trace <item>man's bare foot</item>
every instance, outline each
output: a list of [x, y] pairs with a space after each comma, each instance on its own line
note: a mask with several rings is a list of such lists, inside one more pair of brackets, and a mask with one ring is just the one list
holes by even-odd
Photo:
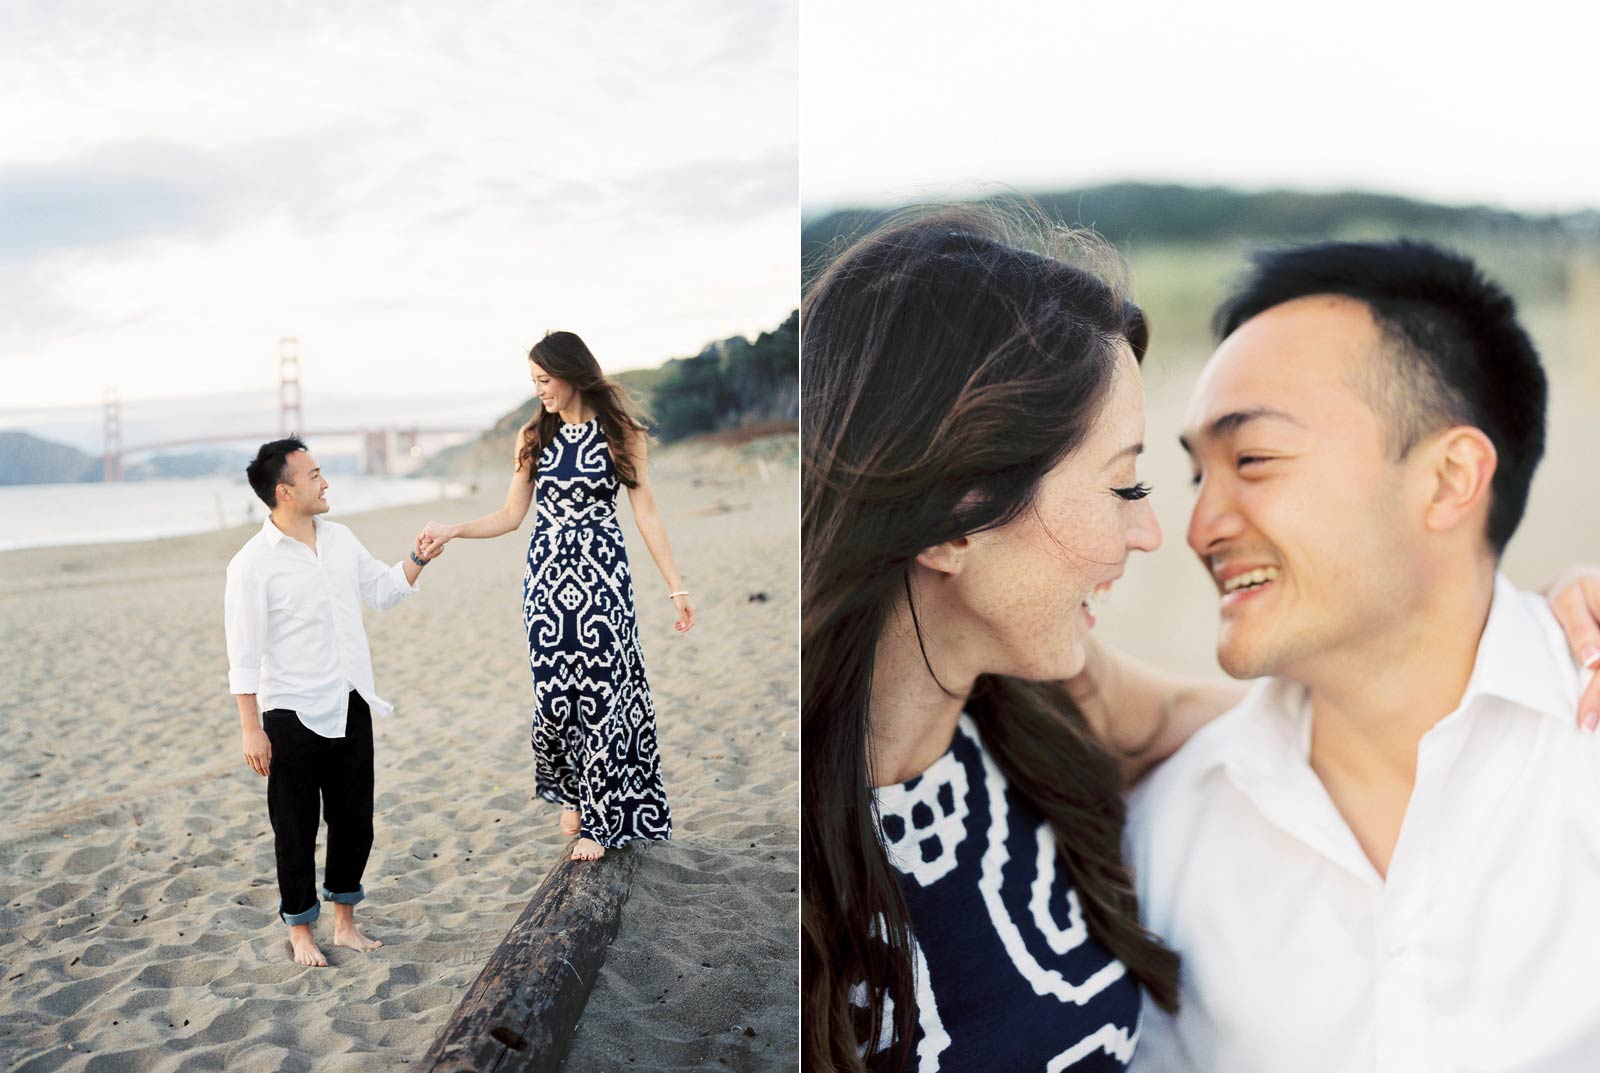
[[597, 860], [604, 855], [605, 849], [592, 839], [586, 838], [580, 838], [574, 845], [571, 855], [571, 860]]
[[578, 811], [564, 806], [561, 813], [560, 828], [563, 835], [567, 837], [577, 836], [580, 829], [580, 817]]
[[365, 936], [352, 922], [347, 928], [340, 928], [336, 926], [334, 936], [334, 945], [351, 948], [364, 953], [374, 951], [383, 945], [381, 941]]
[[311, 926], [308, 924], [290, 925], [290, 942], [294, 961], [300, 965], [314, 967], [326, 967], [328, 963], [325, 956], [318, 946], [314, 938]]
[[334, 920], [334, 942], [336, 946], [351, 948], [364, 953], [375, 950], [383, 945], [381, 941], [365, 936], [353, 922], [353, 906], [335, 903]]

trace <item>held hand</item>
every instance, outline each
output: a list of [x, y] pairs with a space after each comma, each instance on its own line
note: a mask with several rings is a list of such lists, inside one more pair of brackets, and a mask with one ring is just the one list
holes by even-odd
[[418, 555], [425, 559], [430, 559], [438, 555], [451, 537], [447, 526], [429, 521], [418, 538]]
[[415, 550], [417, 556], [425, 562], [430, 562], [441, 554], [444, 546], [443, 542], [431, 542], [424, 535], [419, 535]]
[[1563, 573], [1544, 590], [1552, 609], [1566, 636], [1567, 641], [1578, 663], [1591, 673], [1580, 700], [1578, 712], [1579, 724], [1585, 731], [1593, 732], [1600, 723], [1600, 674], [1593, 673], [1600, 667], [1600, 566], [1576, 566]]
[[681, 633], [686, 632], [693, 627], [695, 620], [695, 607], [687, 594], [673, 597], [673, 603], [678, 612], [678, 617], [673, 629]]
[[246, 764], [259, 775], [268, 776], [270, 769], [271, 745], [267, 736], [261, 728], [258, 727], [244, 731], [243, 739], [243, 750]]

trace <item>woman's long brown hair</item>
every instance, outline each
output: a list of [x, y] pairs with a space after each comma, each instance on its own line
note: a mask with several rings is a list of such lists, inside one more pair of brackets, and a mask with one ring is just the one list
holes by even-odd
[[[1052, 233], [985, 208], [904, 214], [849, 247], [817, 277], [802, 305], [802, 745], [802, 1030], [805, 1070], [862, 1071], [862, 1044], [880, 1039], [885, 993], [893, 998], [891, 1067], [905, 1064], [917, 1024], [907, 907], [878, 831], [871, 788], [869, 696], [877, 637], [919, 551], [961, 536], [1001, 526], [1032, 508], [1042, 476], [1081, 443], [1104, 405], [1120, 340], [1142, 359], [1148, 335], [1142, 314], [1105, 275], [1068, 264], [1049, 249], [1067, 238], [1107, 263], [1121, 264], [1102, 240]], [[1164, 1009], [1176, 1007], [1178, 957], [1139, 923], [1135, 892], [1120, 852], [1124, 813], [1119, 766], [1098, 742], [1062, 684], [980, 676], [966, 705], [990, 753], [1014, 789], [1032, 801], [1052, 826], [1091, 932]]]
[[[593, 354], [577, 334], [565, 331], [551, 331], [530, 349], [528, 358], [549, 374], [567, 382], [595, 411], [610, 448], [614, 467], [621, 484], [630, 488], [637, 487], [637, 476], [626, 446], [630, 435], [645, 435], [646, 427], [635, 414], [622, 386], [606, 378]], [[551, 442], [562, 422], [558, 413], [542, 409], [540, 415], [523, 435], [517, 457], [517, 472], [526, 470], [530, 483], [536, 478], [539, 458], [545, 446]]]

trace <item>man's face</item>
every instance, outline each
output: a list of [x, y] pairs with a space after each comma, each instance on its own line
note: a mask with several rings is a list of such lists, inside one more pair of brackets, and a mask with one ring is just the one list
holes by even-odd
[[1412, 569], [1422, 527], [1408, 515], [1404, 466], [1391, 460], [1380, 421], [1354, 386], [1373, 361], [1383, 361], [1382, 336], [1366, 304], [1340, 296], [1311, 296], [1279, 305], [1250, 319], [1222, 343], [1201, 374], [1186, 415], [1181, 439], [1195, 468], [1197, 495], [1186, 538], [1217, 584], [1221, 602], [1217, 658], [1228, 673], [1241, 678], [1275, 675], [1303, 681], [1331, 661], [1357, 654], [1413, 604], [1419, 572]]
[[323, 478], [319, 463], [306, 451], [296, 451], [287, 456], [284, 474], [277, 488], [277, 496], [280, 507], [288, 507], [301, 514], [312, 515], [323, 513], [330, 509], [324, 494], [330, 484]]

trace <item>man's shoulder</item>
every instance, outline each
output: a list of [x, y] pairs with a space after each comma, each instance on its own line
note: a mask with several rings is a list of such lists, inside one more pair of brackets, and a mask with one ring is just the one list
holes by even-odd
[[227, 568], [228, 575], [233, 575], [247, 570], [257, 563], [267, 545], [264, 533], [258, 528], [230, 558]]
[[1575, 681], [1579, 677], [1577, 665], [1572, 660], [1566, 636], [1547, 599], [1543, 594], [1517, 589], [1512, 589], [1523, 615], [1521, 625], [1552, 659], [1559, 670], [1570, 674]]
[[1575, 713], [1585, 678], [1572, 656], [1566, 635], [1544, 595], [1517, 589], [1502, 577], [1497, 580], [1495, 604], [1480, 644], [1475, 672], [1493, 689], [1528, 706], [1558, 714]]
[[1240, 702], [1194, 734], [1174, 755], [1159, 765], [1136, 786], [1129, 799], [1129, 829], [1136, 837], [1162, 825], [1187, 824], [1200, 814], [1196, 806], [1225, 787], [1224, 771], [1230, 758], [1240, 755], [1260, 733], [1275, 691], [1283, 686], [1271, 679], [1257, 683]]

